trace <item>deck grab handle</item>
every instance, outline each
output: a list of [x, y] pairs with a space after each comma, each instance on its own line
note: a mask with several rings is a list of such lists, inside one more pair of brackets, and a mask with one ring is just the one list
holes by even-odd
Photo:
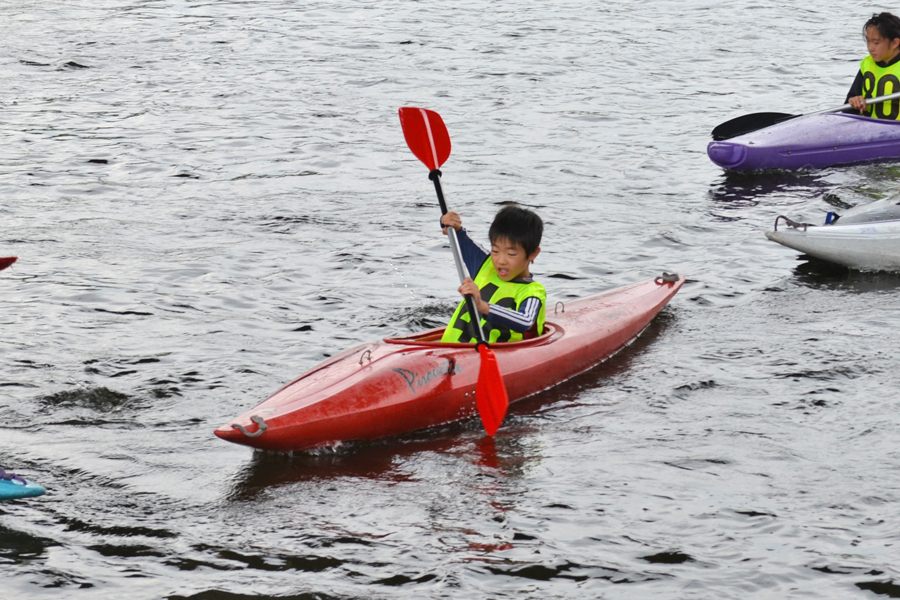
[[664, 272], [663, 274], [655, 279], [655, 283], [659, 284], [666, 283], [674, 283], [678, 281], [680, 277], [677, 273], [668, 273]]
[[795, 229], [801, 229], [805, 232], [809, 226], [813, 226], [811, 224], [805, 223], [796, 222], [783, 215], [776, 216], [774, 227], [774, 231], [778, 232], [778, 224], [780, 219], [784, 219], [785, 223], [789, 226]]
[[368, 357], [368, 361], [371, 362], [372, 358], [370, 349], [366, 349], [362, 354], [360, 357], [359, 363], [360, 367], [363, 363], [363, 360], [367, 357]]
[[246, 436], [252, 438], [259, 437], [269, 428], [262, 417], [258, 415], [253, 415], [250, 419], [259, 426], [255, 433], [248, 432], [246, 428], [236, 423], [231, 424], [233, 428], [238, 430]]

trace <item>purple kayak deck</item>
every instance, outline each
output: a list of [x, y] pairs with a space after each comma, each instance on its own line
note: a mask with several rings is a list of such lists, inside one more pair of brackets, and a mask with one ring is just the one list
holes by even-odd
[[727, 169], [743, 171], [773, 168], [780, 169], [824, 168], [828, 166], [882, 159], [900, 158], [900, 121], [891, 121], [840, 113], [803, 116], [724, 141], [710, 142], [707, 152], [711, 160], [718, 165]]

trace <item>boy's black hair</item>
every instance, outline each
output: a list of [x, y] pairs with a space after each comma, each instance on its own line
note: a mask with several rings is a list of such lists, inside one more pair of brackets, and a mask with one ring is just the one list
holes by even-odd
[[900, 18], [888, 12], [883, 12], [879, 14], [874, 14], [865, 24], [863, 28], [863, 35], [865, 38], [869, 26], [875, 27], [883, 38], [886, 38], [889, 42], [900, 37]]
[[511, 243], [521, 245], [525, 251], [526, 255], [531, 255], [540, 245], [543, 229], [543, 222], [537, 214], [527, 209], [514, 205], [508, 205], [500, 210], [495, 217], [489, 231], [489, 238], [492, 243], [501, 238], [508, 239]]

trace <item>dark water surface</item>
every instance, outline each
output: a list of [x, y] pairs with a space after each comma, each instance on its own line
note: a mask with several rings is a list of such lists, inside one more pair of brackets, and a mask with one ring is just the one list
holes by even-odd
[[[0, 3], [0, 255], [20, 255], [20, 263], [0, 275], [0, 463], [47, 486], [47, 496], [0, 507], [0, 598], [348, 599], [353, 598], [900, 598], [900, 371], [896, 364], [900, 275], [857, 273], [806, 262], [762, 236], [778, 214], [819, 222], [827, 211], [894, 193], [900, 185], [900, 165], [887, 163], [792, 174], [725, 175], [704, 155], [711, 128], [728, 118], [754, 111], [804, 112], [840, 104], [866, 49], [858, 29], [877, 6], [859, 2], [566, 2], [377, 2], [18, 1]], [[425, 168], [405, 148], [396, 112], [403, 105], [429, 106], [443, 114], [455, 146], [443, 172], [448, 201], [482, 239], [500, 202], [515, 200], [538, 209], [548, 226], [535, 270], [553, 303], [676, 270], [690, 281], [640, 340], [608, 364], [515, 407], [492, 445], [475, 420], [395, 439], [291, 456], [256, 454], [216, 439], [211, 431], [319, 361], [352, 345], [441, 323], [455, 303], [455, 277]]]

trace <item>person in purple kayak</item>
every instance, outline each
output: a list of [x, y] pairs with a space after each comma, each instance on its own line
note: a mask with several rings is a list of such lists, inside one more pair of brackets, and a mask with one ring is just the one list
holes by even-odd
[[900, 100], [897, 99], [868, 106], [865, 100], [885, 95], [900, 92], [900, 18], [888, 12], [873, 15], [865, 24], [863, 30], [869, 54], [861, 61], [859, 71], [848, 93], [846, 102], [861, 114], [882, 119], [897, 120], [900, 116]]

